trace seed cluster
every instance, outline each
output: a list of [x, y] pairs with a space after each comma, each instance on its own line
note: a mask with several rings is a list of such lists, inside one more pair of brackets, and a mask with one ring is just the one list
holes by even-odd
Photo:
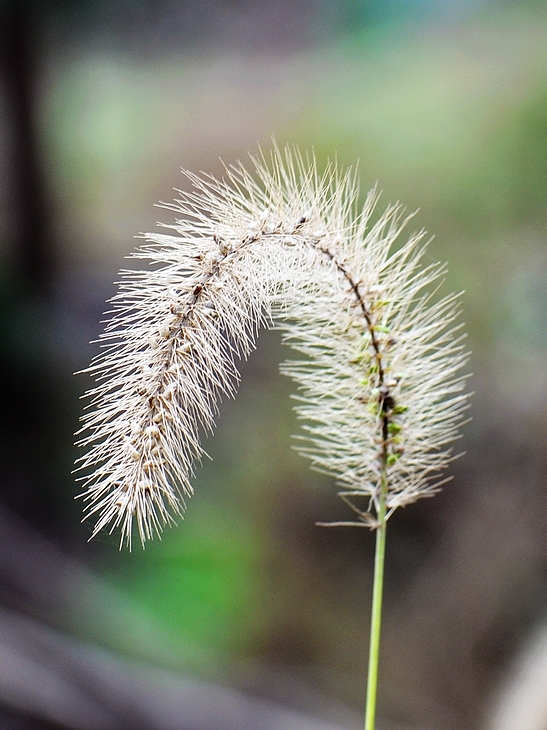
[[456, 438], [466, 401], [460, 370], [466, 360], [459, 336], [457, 296], [432, 301], [426, 289], [444, 273], [438, 264], [422, 267], [421, 233], [413, 236], [392, 254], [392, 246], [406, 223], [396, 205], [370, 223], [377, 195], [372, 191], [359, 215], [354, 210], [359, 191], [355, 176], [332, 165], [320, 177], [313, 159], [304, 160], [297, 151], [274, 149], [270, 160], [254, 159], [256, 179], [241, 165], [228, 169], [224, 180], [185, 173], [193, 187], [167, 208], [181, 216], [168, 226], [175, 234], [151, 233], [133, 257], [147, 261], [150, 268], [123, 272], [119, 292], [113, 299], [114, 313], [101, 339], [104, 349], [87, 369], [97, 380], [83, 423], [81, 443], [87, 450], [80, 462], [88, 515], [98, 515], [93, 535], [107, 526], [121, 528], [121, 541], [130, 544], [135, 527], [143, 544], [185, 509], [185, 498], [192, 494], [193, 465], [203, 457], [202, 436], [213, 429], [220, 398], [234, 395], [239, 379], [237, 362], [254, 348], [259, 327], [276, 321], [289, 345], [305, 359], [285, 362], [281, 370], [295, 380], [299, 388], [297, 411], [306, 432], [299, 450], [319, 469], [335, 476], [343, 497], [358, 515], [357, 524], [375, 527], [380, 483], [388, 474], [387, 513], [437, 490], [441, 471], [453, 457], [448, 444]]

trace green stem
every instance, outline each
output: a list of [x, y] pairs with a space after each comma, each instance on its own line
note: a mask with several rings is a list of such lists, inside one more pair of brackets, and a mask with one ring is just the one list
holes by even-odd
[[375, 723], [378, 677], [380, 638], [385, 554], [386, 534], [387, 523], [385, 517], [386, 511], [387, 481], [385, 472], [382, 479], [378, 516], [379, 526], [376, 531], [376, 543], [372, 605], [367, 690], [365, 721], [364, 730], [375, 730]]

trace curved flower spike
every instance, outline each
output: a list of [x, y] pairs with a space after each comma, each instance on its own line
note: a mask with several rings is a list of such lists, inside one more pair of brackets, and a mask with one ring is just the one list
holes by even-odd
[[335, 476], [342, 495], [357, 515], [352, 524], [376, 527], [382, 482], [388, 485], [384, 503], [388, 516], [398, 507], [434, 493], [440, 485], [441, 472], [453, 457], [449, 445], [456, 437], [467, 404], [461, 369], [467, 359], [462, 343], [457, 296], [433, 297], [445, 267], [437, 264], [423, 266], [423, 232], [413, 236], [399, 248], [392, 248], [407, 220], [398, 206], [392, 206], [371, 225], [377, 194], [372, 190], [360, 212], [357, 208], [359, 188], [354, 174], [330, 164], [321, 175], [313, 158], [303, 157], [296, 149], [274, 150], [268, 156], [252, 157], [254, 176], [241, 164], [226, 169], [224, 179], [184, 172], [192, 187], [172, 203], [163, 206], [178, 215], [169, 234], [145, 234], [146, 243], [131, 256], [148, 262], [148, 269], [123, 271], [111, 318], [101, 339], [104, 348], [87, 370], [96, 378], [97, 385], [90, 392], [79, 443], [87, 449], [80, 461], [88, 515], [98, 515], [93, 535], [105, 527], [121, 527], [121, 542], [130, 544], [135, 526], [143, 543], [184, 511], [196, 462], [205, 454], [199, 441], [203, 432], [212, 432], [220, 398], [234, 395], [239, 379], [237, 363], [254, 349], [259, 327], [279, 322], [287, 343], [306, 357], [281, 366], [299, 385], [297, 412], [305, 422], [306, 435], [299, 450], [319, 469]]

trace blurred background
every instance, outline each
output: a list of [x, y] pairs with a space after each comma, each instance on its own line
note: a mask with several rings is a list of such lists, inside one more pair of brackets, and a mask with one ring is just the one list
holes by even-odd
[[117, 536], [105, 534], [88, 543], [91, 526], [81, 522], [82, 505], [71, 469], [78, 452], [72, 444], [88, 379], [71, 375], [89, 363], [118, 271], [138, 234], [174, 217], [152, 206], [184, 184], [179, 167], [213, 172], [275, 139], [313, 149], [321, 162], [335, 155], [344, 166], [358, 161], [364, 191], [378, 181], [384, 204], [399, 199], [409, 210], [420, 209], [414, 224], [435, 234], [429, 256], [450, 262], [446, 289], [466, 290], [463, 300], [472, 356], [473, 421], [464, 428], [463, 457], [452, 466], [453, 480], [441, 495], [398, 512], [390, 522], [379, 702], [380, 730], [547, 730], [547, 126], [547, 7], [539, 0], [4, 0], [0, 1], [0, 728], [39, 729], [320, 730], [362, 727], [374, 538], [367, 530], [317, 528], [313, 523], [347, 516], [330, 481], [313, 473], [290, 449], [296, 426], [290, 403], [291, 384], [276, 373], [284, 354], [277, 332], [263, 333], [257, 352], [244, 365], [239, 400], [223, 404], [217, 435], [205, 445], [213, 460], [200, 469], [184, 523], [143, 549], [119, 553]]

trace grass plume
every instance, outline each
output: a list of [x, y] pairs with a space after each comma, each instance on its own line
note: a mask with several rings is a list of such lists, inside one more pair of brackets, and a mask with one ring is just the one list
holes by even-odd
[[80, 460], [87, 516], [96, 516], [95, 531], [120, 528], [122, 542], [131, 545], [134, 529], [143, 543], [181, 514], [191, 493], [195, 465], [203, 455], [201, 435], [212, 431], [221, 398], [234, 395], [239, 379], [237, 363], [254, 349], [260, 326], [280, 325], [286, 342], [304, 357], [284, 363], [281, 370], [295, 380], [299, 388], [297, 411], [305, 425], [300, 450], [319, 469], [333, 475], [354, 516], [347, 523], [377, 528], [395, 509], [437, 492], [467, 403], [461, 369], [465, 362], [457, 296], [435, 297], [445, 267], [424, 262], [423, 231], [398, 244], [407, 219], [398, 205], [390, 206], [374, 223], [370, 223], [378, 194], [370, 192], [362, 209], [358, 208], [359, 187], [355, 174], [331, 164], [320, 174], [313, 157], [302, 156], [296, 149], [274, 150], [268, 155], [252, 157], [252, 175], [242, 163], [226, 169], [222, 179], [184, 172], [191, 186], [165, 207], [176, 214], [169, 233], [150, 233], [132, 257], [148, 263], [146, 269], [122, 271], [118, 293], [113, 297], [111, 317], [101, 338], [102, 350], [87, 370], [96, 378], [78, 441], [85, 451]]

